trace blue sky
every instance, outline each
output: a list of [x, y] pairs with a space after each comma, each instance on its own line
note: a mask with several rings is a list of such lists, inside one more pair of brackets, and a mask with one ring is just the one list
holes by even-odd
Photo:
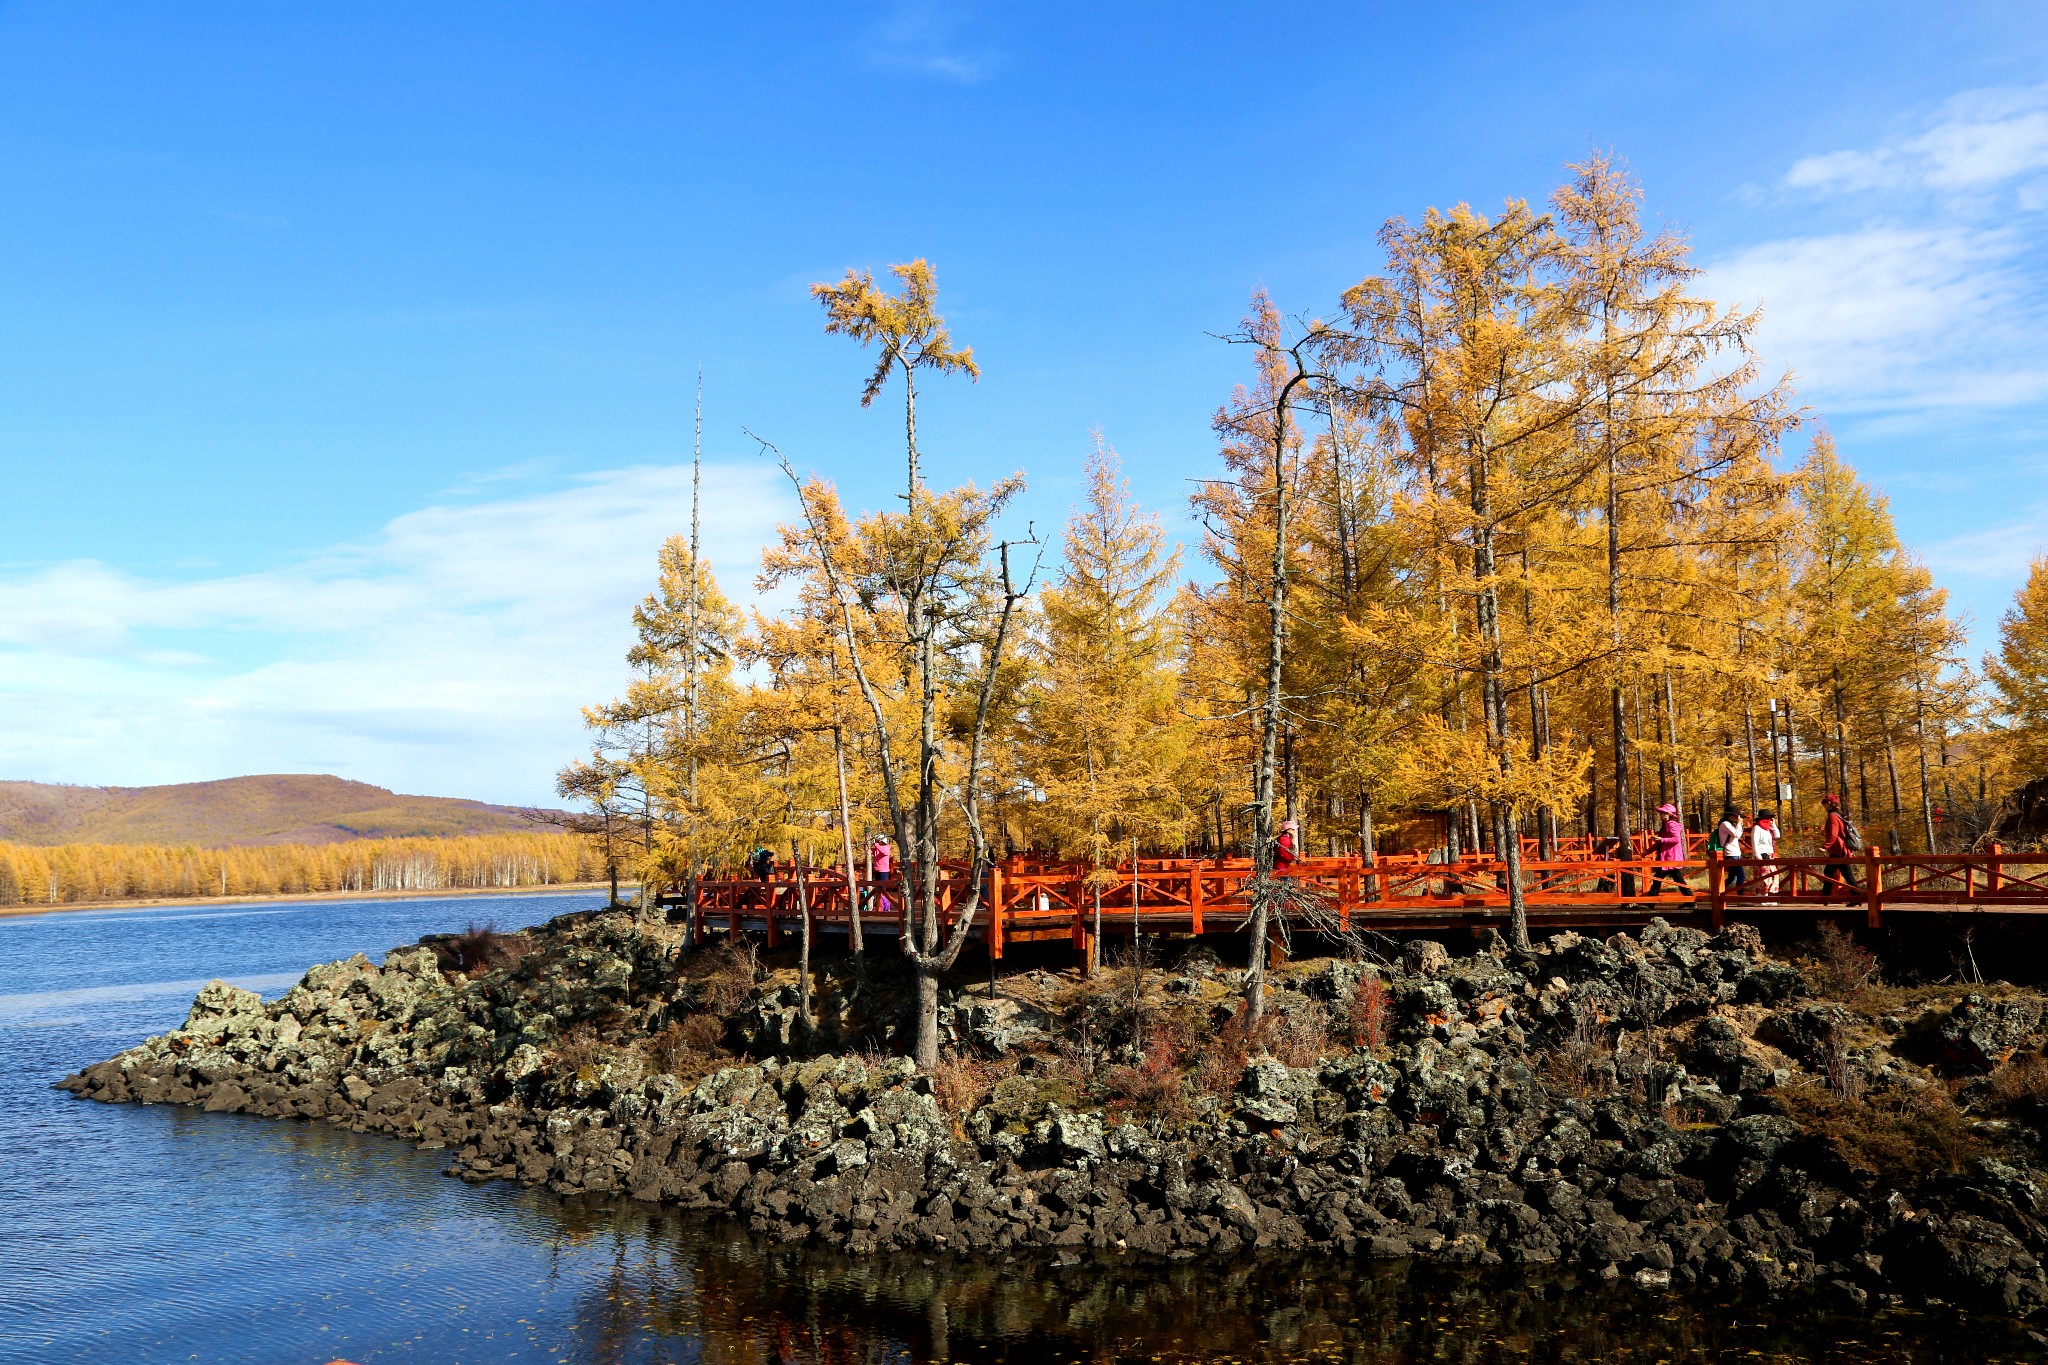
[[38, 0], [0, 4], [0, 457], [10, 504], [0, 534], [0, 776], [127, 785], [265, 771], [332, 771], [408, 790], [538, 802], [582, 743], [575, 709], [620, 687], [628, 618], [664, 534], [685, 525], [691, 385], [705, 367], [710, 545], [728, 587], [744, 588], [759, 544], [789, 507], [739, 431], [750, 425], [872, 506], [896, 479], [896, 413], [856, 406], [865, 358], [821, 330], [807, 284], [922, 254], [934, 261], [955, 334], [975, 347], [985, 378], [933, 391], [924, 416], [936, 477], [1029, 474], [1025, 516], [1057, 526], [1095, 427], [1122, 452], [1137, 492], [1182, 526], [1187, 480], [1211, 469], [1209, 418], [1243, 361], [1219, 341], [1262, 286], [1289, 312], [1321, 312], [1378, 263], [1373, 235], [1389, 215], [1548, 193], [1568, 160], [1610, 146], [1640, 175], [1651, 214], [1687, 230], [1715, 295], [1766, 307], [1763, 353], [1892, 501], [1903, 531], [1987, 636], [2031, 554], [2048, 545], [2048, 272], [2048, 22], [2038, 4], [917, 5], [138, 3]]

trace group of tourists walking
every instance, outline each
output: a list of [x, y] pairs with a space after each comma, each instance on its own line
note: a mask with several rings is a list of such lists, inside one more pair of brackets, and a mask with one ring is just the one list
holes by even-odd
[[[1708, 852], [1721, 854], [1726, 866], [1726, 887], [1731, 893], [1750, 885], [1767, 897], [1778, 895], [1784, 875], [1777, 863], [1779, 834], [1774, 810], [1759, 810], [1753, 818], [1729, 805], [1709, 840]], [[1819, 834], [1819, 855], [1829, 860], [1822, 869], [1822, 896], [1831, 898], [1838, 893], [1850, 898], [1860, 893], [1852, 858], [1863, 850], [1862, 833], [1843, 811], [1840, 796], [1828, 793], [1821, 798], [1825, 815]], [[1659, 809], [1670, 813], [1667, 824], [1678, 825], [1675, 809], [1667, 804]], [[1661, 839], [1657, 857], [1662, 861], [1666, 856]]]

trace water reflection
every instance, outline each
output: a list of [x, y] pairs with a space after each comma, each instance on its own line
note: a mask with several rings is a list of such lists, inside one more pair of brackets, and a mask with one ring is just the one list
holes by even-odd
[[1721, 1361], [1725, 1360], [1950, 1361], [2029, 1358], [2038, 1352], [2030, 1338], [2005, 1325], [1943, 1323], [1916, 1316], [1831, 1318], [1805, 1303], [1760, 1304], [1697, 1300], [1565, 1277], [1282, 1258], [1162, 1263], [1093, 1256], [1053, 1265], [1022, 1256], [1005, 1261], [907, 1256], [860, 1258], [775, 1246], [697, 1219], [583, 1203], [562, 1205], [560, 1238], [601, 1275], [578, 1295], [572, 1324], [580, 1360], [608, 1365], [693, 1358], [723, 1364], [964, 1361], [1349, 1362], [1362, 1365], [1433, 1362]]

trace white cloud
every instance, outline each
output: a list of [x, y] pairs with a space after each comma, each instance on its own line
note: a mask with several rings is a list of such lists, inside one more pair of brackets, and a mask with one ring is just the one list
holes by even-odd
[[[530, 802], [547, 798], [554, 769], [583, 747], [578, 708], [622, 689], [632, 605], [650, 589], [660, 541], [688, 527], [689, 469], [650, 467], [599, 473], [556, 492], [499, 501], [433, 506], [395, 518], [375, 539], [267, 572], [181, 580], [141, 578], [86, 559], [0, 578], [0, 686], [11, 723], [0, 731], [0, 774], [59, 781], [146, 783], [266, 771], [333, 771], [412, 791]], [[762, 545], [793, 508], [770, 469], [745, 464], [705, 467], [705, 551], [728, 593], [745, 600]]]
[[1970, 92], [1948, 100], [1920, 133], [1870, 150], [1844, 150], [1804, 157], [1794, 163], [1784, 178], [1791, 188], [1850, 193], [1877, 190], [1918, 189], [1948, 192], [1985, 189], [2048, 169], [2048, 87]]
[[1710, 292], [1726, 301], [1763, 305], [1763, 353], [1794, 365], [1805, 388], [1848, 407], [1994, 405], [2028, 401], [2048, 390], [2048, 371], [2021, 325], [2037, 309], [2020, 266], [2028, 241], [2016, 231], [1950, 223], [1924, 227], [1876, 226], [1850, 232], [1766, 242], [1710, 267]]
[[2015, 583], [2024, 578], [2033, 559], [2048, 550], [2048, 505], [2037, 505], [2021, 518], [1936, 542], [1922, 550], [1923, 561], [1938, 575], [1989, 579]]
[[1761, 303], [1763, 354], [1775, 365], [1789, 365], [1800, 378], [1802, 393], [1836, 411], [1927, 418], [1960, 408], [1992, 409], [2033, 402], [2048, 394], [2048, 345], [2041, 340], [2048, 315], [2048, 280], [2040, 265], [2043, 229], [2038, 213], [2048, 196], [2048, 86], [1971, 92], [1953, 97], [1913, 127], [1874, 147], [1828, 151], [1796, 159], [1782, 178], [1786, 201], [1813, 222], [1808, 232], [1737, 251], [1709, 267], [1711, 292], [1730, 302]]

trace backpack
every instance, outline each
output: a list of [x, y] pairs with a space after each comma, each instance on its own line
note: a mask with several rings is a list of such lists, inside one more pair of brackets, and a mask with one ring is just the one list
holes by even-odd
[[1842, 817], [1844, 828], [1844, 845], [1850, 853], [1859, 853], [1865, 850], [1865, 840], [1857, 824], [1844, 813]]

